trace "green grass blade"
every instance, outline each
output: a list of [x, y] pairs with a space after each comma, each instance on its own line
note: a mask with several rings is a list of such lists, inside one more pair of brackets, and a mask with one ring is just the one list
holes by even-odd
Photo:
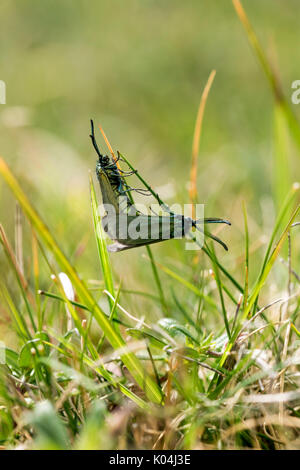
[[300, 208], [299, 205], [295, 210], [291, 217], [278, 242], [274, 248], [272, 253], [269, 258], [265, 264], [260, 276], [253, 291], [251, 295], [247, 306], [244, 312], [243, 317], [245, 319], [250, 311], [260, 291], [263, 286], [270, 271], [274, 263], [278, 256], [284, 242], [287, 236], [288, 232], [298, 213]]
[[32, 339], [32, 337], [29, 330], [27, 325], [23, 317], [19, 311], [15, 306], [13, 301], [5, 285], [1, 282], [0, 283], [0, 297], [8, 306], [17, 326], [18, 330], [20, 334], [23, 338], [24, 340], [28, 340]]
[[[223, 273], [231, 282], [240, 292], [243, 292], [243, 288], [242, 287], [230, 273], [224, 267], [217, 259], [215, 261], [217, 266]], [[204, 245], [202, 249], [203, 251], [211, 260], [212, 262], [213, 256], [211, 252], [211, 251], [207, 245]]]
[[[114, 296], [114, 289], [113, 280], [109, 257], [107, 251], [104, 231], [101, 222], [100, 216], [98, 213], [98, 207], [96, 195], [92, 178], [90, 175], [90, 189], [93, 221], [98, 253], [102, 269], [103, 276], [106, 289], [109, 292]], [[111, 297], [108, 298], [111, 310], [113, 307], [113, 303]]]
[[261, 277], [266, 265], [270, 255], [273, 244], [280, 227], [282, 224], [286, 216], [288, 209], [292, 202], [297, 191], [299, 191], [299, 184], [294, 184], [291, 189], [287, 195], [283, 204], [281, 210], [278, 215], [275, 224], [266, 252], [263, 262], [259, 278]]
[[24, 301], [28, 314], [33, 329], [36, 333], [37, 329], [34, 319], [33, 312], [31, 308], [29, 300], [30, 296], [28, 291], [25, 291], [25, 281], [23, 277], [21, 277], [21, 273], [18, 267], [17, 262], [7, 239], [3, 228], [0, 223], [0, 244], [2, 244], [8, 261], [13, 271], [20, 289], [22, 297]]
[[[66, 303], [66, 301], [63, 297], [56, 294], [54, 294], [50, 292], [40, 290], [38, 293], [41, 295], [58, 300], [63, 302]], [[89, 309], [84, 305], [78, 302], [69, 300], [69, 301], [73, 306], [77, 307], [86, 311], [89, 311]], [[116, 323], [118, 323], [126, 327], [130, 327], [130, 325], [129, 325], [121, 320], [120, 320], [116, 318], [112, 318], [111, 320]], [[108, 318], [111, 316], [105, 313], [105, 314]]]
[[212, 261], [214, 270], [215, 278], [220, 298], [223, 316], [225, 326], [228, 338], [230, 339], [231, 334], [230, 332], [229, 321], [228, 323], [227, 313], [226, 309], [223, 295], [223, 291], [221, 281], [220, 279], [218, 267], [215, 261], [216, 261], [216, 257], [213, 246], [211, 251], [213, 255]]
[[173, 271], [169, 268], [161, 264], [156, 262], [155, 264], [164, 272], [171, 277], [176, 280], [188, 289], [204, 300], [209, 304], [216, 309], [217, 309], [217, 307], [214, 301], [208, 296], [204, 294], [204, 293], [191, 283]]
[[284, 117], [296, 145], [300, 150], [300, 124], [290, 106], [285, 96], [284, 95], [280, 81], [274, 72], [274, 68], [268, 59], [260, 43], [241, 3], [240, 0], [233, 0], [233, 4], [239, 18], [246, 32], [249, 42], [253, 49], [266, 76], [276, 102], [281, 107], [282, 113], [282, 117]]
[[166, 314], [168, 314], [168, 310], [167, 305], [162, 287], [157, 269], [152, 252], [149, 246], [146, 246], [146, 248], [151, 264], [154, 277], [157, 287], [161, 303], [161, 305]]
[[263, 286], [279, 254], [283, 244], [287, 236], [291, 226], [295, 219], [299, 211], [300, 207], [299, 205], [293, 213], [279, 240], [273, 250], [270, 256], [265, 264], [252, 293], [249, 299], [247, 306], [244, 311], [241, 320], [237, 324], [235, 331], [232, 336], [225, 350], [219, 363], [219, 366], [222, 367], [228, 355], [238, 336], [240, 330], [240, 326], [247, 317], [259, 294], [259, 293]]

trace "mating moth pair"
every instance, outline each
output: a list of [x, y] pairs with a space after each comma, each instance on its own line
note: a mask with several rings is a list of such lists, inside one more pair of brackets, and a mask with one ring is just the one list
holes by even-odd
[[[215, 223], [224, 223], [230, 225], [229, 221], [218, 218], [203, 218], [195, 220], [189, 217], [172, 212], [159, 198], [147, 184], [147, 189], [141, 189], [133, 188], [128, 185], [126, 178], [135, 173], [139, 176], [136, 170], [133, 170], [125, 172], [119, 168], [118, 161], [122, 160], [120, 153], [116, 159], [101, 154], [95, 138], [93, 121], [91, 121], [91, 139], [98, 156], [98, 161], [96, 165], [96, 174], [99, 182], [102, 195], [102, 199], [106, 214], [102, 219], [102, 222], [105, 232], [115, 242], [107, 247], [110, 252], [116, 252], [160, 242], [165, 240], [190, 236], [193, 228], [218, 242], [227, 250], [227, 246], [218, 238], [207, 231], [205, 225]], [[133, 202], [131, 194], [132, 190], [144, 194], [151, 194], [155, 196], [163, 210], [169, 215], [146, 215], [137, 210]], [[145, 183], [141, 177], [139, 178]]]

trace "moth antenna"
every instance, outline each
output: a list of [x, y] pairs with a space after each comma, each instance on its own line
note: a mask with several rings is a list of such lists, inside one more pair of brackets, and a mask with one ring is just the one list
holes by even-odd
[[209, 223], [222, 223], [226, 224], [230, 226], [231, 224], [232, 223], [225, 219], [209, 217], [210, 218], [205, 218], [202, 220], [198, 219], [196, 222], [196, 223], [200, 222], [204, 223], [203, 222], [208, 224]]
[[206, 233], [205, 231], [205, 235], [206, 235], [210, 238], [214, 240], [221, 245], [222, 245], [223, 248], [227, 251], [228, 251], [228, 248], [226, 244], [220, 239], [214, 235], [207, 231]]
[[91, 126], [91, 132], [90, 137], [94, 148], [100, 159], [103, 157], [103, 156], [100, 151], [97, 144], [95, 137], [94, 130], [94, 124], [92, 119], [90, 120]]

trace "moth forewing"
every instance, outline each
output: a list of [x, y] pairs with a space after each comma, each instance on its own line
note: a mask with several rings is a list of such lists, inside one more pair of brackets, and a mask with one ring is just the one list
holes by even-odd
[[176, 238], [183, 238], [190, 230], [192, 226], [192, 219], [181, 216], [183, 215], [159, 216], [150, 216], [142, 214], [133, 216], [123, 213], [108, 213], [102, 220], [104, 228], [109, 237], [118, 243], [109, 246], [109, 251], [122, 251], [131, 248], [156, 243], [165, 240]]
[[97, 172], [97, 175], [100, 186], [101, 192], [103, 205], [106, 211], [108, 211], [111, 205], [114, 209], [115, 213], [119, 213], [119, 201], [111, 186], [107, 176], [104, 171], [101, 170]]

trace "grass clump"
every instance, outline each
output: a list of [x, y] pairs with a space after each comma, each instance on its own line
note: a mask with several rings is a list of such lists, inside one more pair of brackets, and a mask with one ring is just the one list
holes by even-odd
[[[261, 246], [261, 238], [266, 237], [265, 228], [253, 223], [244, 203], [240, 209], [244, 224], [241, 249], [235, 246], [234, 225], [228, 237], [229, 253], [224, 255], [210, 242], [197, 254], [182, 250], [181, 241], [168, 241], [172, 255], [163, 262], [153, 248], [139, 248], [146, 254], [141, 259], [144, 269], [148, 267], [147, 290], [141, 289], [137, 273], [132, 286], [109, 255], [97, 210], [97, 195], [91, 178], [90, 194], [100, 273], [96, 280], [80, 274], [72, 256], [66, 255], [50, 229], [36, 210], [4, 159], [0, 158], [0, 174], [17, 199], [14, 248], [5, 226], [0, 226], [1, 251], [5, 254], [0, 279], [0, 312], [13, 333], [14, 347], [2, 345], [0, 372], [0, 444], [3, 448], [54, 449], [297, 449], [300, 441], [299, 390], [299, 277], [297, 269], [298, 185], [291, 183], [290, 172], [286, 170], [287, 135], [291, 135], [298, 146], [300, 133], [299, 125], [280, 89], [279, 84], [239, 1], [235, 0], [234, 5], [269, 81], [274, 98], [274, 114], [275, 176], [273, 194], [278, 214], [266, 244]], [[196, 175], [203, 115], [208, 92], [214, 78], [214, 71], [210, 76], [200, 103], [194, 136], [189, 199], [194, 203], [198, 201]], [[26, 215], [27, 223], [22, 222], [22, 214]], [[141, 176], [140, 182], [150, 188]]]
[[[42, 257], [49, 269], [50, 286], [46, 290], [35, 292], [34, 288], [40, 281], [28, 282], [22, 272], [4, 231], [1, 226], [1, 243], [17, 282], [20, 294], [13, 297], [5, 281], [1, 281], [2, 308], [14, 324], [20, 346], [18, 350], [5, 349], [5, 364], [1, 366], [2, 384], [1, 392], [2, 442], [6, 445], [40, 448], [145, 448], [157, 449], [206, 448], [279, 448], [291, 446], [298, 438], [298, 391], [296, 370], [298, 341], [290, 341], [300, 335], [297, 325], [299, 302], [292, 276], [299, 282], [292, 268], [292, 242], [299, 208], [292, 210], [298, 186], [292, 188], [279, 214], [262, 262], [260, 272], [248, 295], [248, 272], [251, 261], [246, 213], [245, 218], [246, 257], [242, 267], [246, 276], [244, 287], [226, 271], [211, 244], [205, 246], [206, 263], [212, 267], [205, 270], [196, 259], [192, 281], [157, 262], [148, 248], [149, 262], [155, 267], [154, 280], [159, 296], [150, 297], [148, 301], [160, 303], [162, 315], [158, 322], [147, 322], [141, 314], [138, 318], [123, 308], [126, 297], [120, 277], [115, 282], [98, 215], [95, 190], [91, 181], [92, 210], [99, 256], [104, 283], [100, 282], [94, 295], [89, 282], [84, 282], [60, 249], [47, 227], [32, 206], [2, 158], [0, 172], [14, 193], [31, 224], [30, 229], [36, 248], [35, 263]], [[262, 304], [261, 293], [277, 263], [283, 245], [287, 240], [289, 248], [286, 268], [288, 283], [285, 296], [273, 299], [267, 304]], [[170, 299], [159, 278], [162, 272], [172, 279]], [[203, 317], [209, 314], [220, 319], [211, 327], [206, 325]], [[107, 299], [106, 312], [98, 300]], [[274, 314], [274, 305], [280, 306], [279, 317]], [[290, 212], [289, 221], [284, 226], [284, 217]], [[32, 266], [32, 271], [38, 273], [38, 266]], [[132, 292], [133, 296], [138, 300], [138, 293]], [[57, 315], [50, 315], [54, 307]], [[57, 273], [60, 268], [65, 274]]]

